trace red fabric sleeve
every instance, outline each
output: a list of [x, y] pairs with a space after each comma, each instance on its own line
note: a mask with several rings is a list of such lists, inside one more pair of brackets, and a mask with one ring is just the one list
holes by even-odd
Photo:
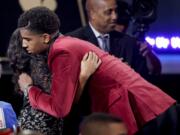
[[50, 95], [41, 91], [41, 90], [36, 87], [33, 87], [30, 89], [29, 96], [30, 103], [32, 107], [39, 109], [51, 115], [60, 118], [58, 117], [63, 117], [67, 115], [70, 111], [73, 101], [76, 91], [78, 87], [79, 75], [80, 65], [80, 61], [78, 61], [76, 56], [74, 56], [68, 52], [66, 51], [62, 51], [57, 54], [59, 55], [54, 56], [52, 60], [51, 59], [52, 79], [51, 91]]

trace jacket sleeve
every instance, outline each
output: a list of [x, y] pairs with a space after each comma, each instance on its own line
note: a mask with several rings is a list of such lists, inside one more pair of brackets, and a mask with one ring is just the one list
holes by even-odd
[[50, 94], [45, 93], [40, 90], [39, 88], [35, 87], [31, 87], [30, 91], [29, 92], [29, 98], [31, 106], [38, 109], [43, 111], [51, 115], [60, 118], [58, 117], [63, 117], [67, 115], [70, 111], [73, 101], [78, 85], [79, 75], [80, 65], [80, 61], [77, 60], [77, 57], [66, 51], [62, 51], [57, 53], [50, 61], [50, 65], [52, 72], [52, 78]]

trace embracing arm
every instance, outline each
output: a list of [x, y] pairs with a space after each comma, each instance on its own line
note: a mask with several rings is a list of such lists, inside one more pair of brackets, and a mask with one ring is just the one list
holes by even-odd
[[[79, 99], [83, 91], [83, 89], [89, 77], [93, 74], [100, 64], [101, 62], [95, 54], [91, 52], [86, 54], [81, 62], [81, 71], [79, 76], [79, 74], [80, 66], [79, 68], [80, 62], [75, 56], [66, 52], [62, 52], [64, 53], [59, 53], [53, 60], [51, 65], [52, 69], [52, 86], [50, 91], [51, 91], [50, 95], [46, 93], [45, 93], [37, 87], [33, 86], [29, 86], [29, 94], [28, 94], [31, 106], [38, 109], [43, 111], [53, 116], [58, 117], [62, 117], [66, 116], [69, 112], [73, 103], [74, 102], [78, 102]], [[22, 74], [19, 78], [19, 84], [21, 88], [21, 90], [25, 90], [28, 85], [33, 83], [31, 77], [26, 74]]]
[[90, 53], [86, 53], [83, 58], [81, 62], [81, 69], [79, 77], [79, 87], [76, 93], [75, 99], [74, 101], [76, 104], [79, 100], [83, 92], [84, 88], [85, 85], [90, 76], [95, 72], [100, 65], [101, 64], [101, 60], [98, 57], [94, 52], [88, 52]]
[[[66, 51], [60, 51], [62, 52], [58, 52], [58, 54], [51, 59], [51, 63], [52, 79], [51, 85], [50, 94], [45, 93], [37, 87], [33, 86], [30, 87], [28, 97], [29, 95], [29, 99], [31, 106], [35, 108], [45, 112], [53, 116], [58, 117], [62, 117], [66, 116], [69, 112], [71, 108], [78, 85], [79, 73], [80, 68], [79, 70], [80, 61], [72, 54]], [[31, 81], [27, 81], [23, 82], [24, 78], [21, 75], [19, 79], [19, 84], [22, 89], [23, 86], [27, 86], [30, 82]], [[27, 79], [27, 77], [31, 78], [26, 75], [26, 79]]]

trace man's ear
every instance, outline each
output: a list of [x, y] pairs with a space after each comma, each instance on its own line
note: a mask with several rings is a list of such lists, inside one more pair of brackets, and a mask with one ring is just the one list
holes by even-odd
[[91, 17], [92, 21], [93, 19], [94, 21], [95, 15], [94, 11], [89, 11], [89, 13]]
[[44, 33], [43, 36], [43, 43], [48, 44], [51, 39], [51, 38], [50, 34]]

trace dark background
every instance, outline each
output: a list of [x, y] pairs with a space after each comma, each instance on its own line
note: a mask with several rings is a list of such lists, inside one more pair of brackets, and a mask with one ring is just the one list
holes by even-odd
[[[0, 24], [1, 28], [0, 37], [0, 56], [5, 56], [8, 45], [8, 41], [10, 37], [12, 32], [16, 29], [17, 25], [17, 21], [20, 14], [23, 12], [19, 4], [18, 0], [2, 0], [0, 6], [0, 17], [1, 19]], [[58, 7], [55, 12], [57, 13], [61, 20], [61, 32], [64, 33], [71, 31], [81, 26], [81, 22], [80, 19], [76, 0], [57, 0], [58, 4]]]
[[150, 24], [150, 29], [148, 33], [148, 35], [158, 36], [159, 35], [165, 35], [170, 36], [179, 35], [180, 37], [180, 10], [179, 5], [180, 7], [180, 1], [178, 0], [159, 0], [158, 13], [158, 17], [156, 21], [151, 25]]

